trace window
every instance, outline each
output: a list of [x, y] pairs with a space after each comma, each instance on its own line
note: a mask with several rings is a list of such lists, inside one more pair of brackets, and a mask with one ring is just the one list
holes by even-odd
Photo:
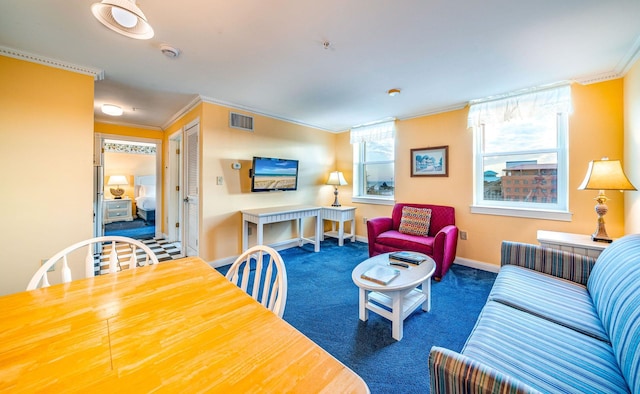
[[353, 201], [371, 203], [390, 204], [394, 203], [395, 182], [394, 177], [395, 153], [395, 141], [394, 122], [387, 122], [359, 128], [351, 129], [351, 141], [353, 145], [354, 161]]
[[[567, 155], [568, 115], [571, 105], [569, 85], [556, 88], [473, 105], [469, 112], [469, 125], [473, 127], [475, 144], [474, 155], [474, 203], [471, 212], [562, 220], [570, 220], [568, 209]], [[532, 185], [525, 188], [507, 186], [507, 185]]]

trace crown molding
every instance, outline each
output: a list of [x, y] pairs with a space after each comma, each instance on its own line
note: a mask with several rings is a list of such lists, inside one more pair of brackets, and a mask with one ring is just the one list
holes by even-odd
[[43, 56], [37, 55], [7, 47], [0, 46], [0, 55], [49, 66], [52, 67], [82, 74], [92, 76], [96, 82], [104, 79], [104, 70], [101, 69], [83, 66], [61, 61], [56, 59], [48, 58]]
[[611, 71], [609, 72], [601, 73], [583, 77], [573, 79], [573, 81], [580, 84], [585, 85], [593, 84], [621, 78], [625, 76], [622, 72]]
[[418, 118], [426, 116], [430, 116], [443, 113], [449, 112], [462, 109], [466, 107], [470, 103], [466, 102], [461, 102], [463, 103], [458, 103], [447, 106], [435, 108], [430, 110], [412, 115], [400, 117], [397, 118], [402, 121], [406, 120]]
[[228, 108], [241, 110], [253, 113], [254, 114], [259, 115], [286, 122], [296, 124], [302, 126], [316, 129], [329, 132], [337, 132], [334, 130], [328, 129], [315, 125], [296, 120], [260, 111], [254, 108], [249, 107], [236, 104], [229, 102], [223, 101], [201, 96], [203, 101], [207, 103], [223, 106]]
[[161, 126], [162, 130], [166, 130], [174, 123], [187, 113], [192, 110], [198, 105], [203, 102], [200, 96], [198, 95], [181, 109], [172, 116]]
[[626, 54], [612, 71], [588, 76], [574, 79], [575, 82], [585, 85], [602, 82], [615, 79], [623, 78], [637, 61], [640, 60], [640, 36], [639, 36]]
[[640, 58], [640, 35], [638, 37], [623, 59], [621, 61], [616, 68], [622, 76], [626, 75], [631, 68]]

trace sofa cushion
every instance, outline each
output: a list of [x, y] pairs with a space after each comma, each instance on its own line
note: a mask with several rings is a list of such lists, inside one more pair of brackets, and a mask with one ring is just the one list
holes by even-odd
[[488, 301], [463, 349], [462, 354], [504, 373], [508, 374], [542, 392], [566, 392], [599, 393], [630, 392], [617, 363], [613, 351], [609, 344], [550, 321], [494, 301]]
[[404, 206], [402, 210], [402, 215], [398, 231], [405, 234], [423, 236], [427, 236], [429, 232], [430, 223], [432, 210], [427, 208], [421, 208], [406, 206]]
[[607, 248], [600, 255], [593, 269], [587, 285], [597, 311], [608, 334], [620, 366], [633, 392], [640, 393], [640, 266], [640, 233], [626, 236], [615, 241]]
[[511, 265], [507, 265], [502, 267], [495, 281], [488, 299], [502, 303], [538, 316], [606, 342], [610, 341], [602, 325], [586, 287], [571, 281], [566, 280], [525, 268]]
[[377, 243], [397, 250], [405, 250], [416, 251], [432, 256], [433, 254], [433, 247], [434, 237], [429, 237], [405, 234], [395, 230], [390, 230], [379, 235], [376, 240]]

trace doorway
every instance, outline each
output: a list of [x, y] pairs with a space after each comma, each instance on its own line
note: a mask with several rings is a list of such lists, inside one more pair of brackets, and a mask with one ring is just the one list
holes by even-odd
[[120, 235], [142, 240], [161, 237], [160, 209], [161, 191], [159, 184], [161, 178], [162, 144], [160, 140], [114, 135], [96, 134], [95, 182], [94, 199], [95, 236], [112, 235]]
[[199, 119], [196, 119], [180, 130], [169, 136], [168, 143], [166, 194], [167, 229], [166, 233], [169, 241], [180, 244], [182, 253], [187, 256], [199, 256], [199, 250], [199, 126]]

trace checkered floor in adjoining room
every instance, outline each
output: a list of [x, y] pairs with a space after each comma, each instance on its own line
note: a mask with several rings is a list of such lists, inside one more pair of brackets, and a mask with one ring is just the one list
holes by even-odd
[[152, 238], [154, 239], [142, 240], [140, 241], [148, 246], [156, 255], [159, 261], [164, 261], [173, 259], [178, 258], [181, 252], [181, 247], [180, 242], [169, 242], [163, 239], [159, 238]]
[[[140, 241], [149, 247], [156, 255], [160, 262], [179, 258], [181, 250], [179, 242], [169, 242], [160, 238], [152, 238], [154, 239], [140, 240]], [[131, 250], [128, 244], [118, 244], [116, 250], [120, 264], [122, 269], [127, 269], [131, 255]], [[100, 269], [100, 274], [108, 273], [109, 267], [108, 261], [111, 250], [111, 246], [108, 244], [99, 259]], [[141, 266], [145, 261], [145, 255], [144, 251], [137, 249], [136, 251], [137, 261]]]

